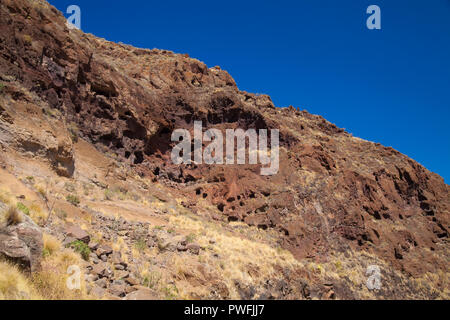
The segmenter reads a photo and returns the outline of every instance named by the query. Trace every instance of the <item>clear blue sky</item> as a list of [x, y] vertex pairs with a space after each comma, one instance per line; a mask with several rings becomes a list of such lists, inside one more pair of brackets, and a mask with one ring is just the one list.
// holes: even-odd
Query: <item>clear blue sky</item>
[[[167, 49], [179, 53], [185, 53], [204, 62], [210, 67], [219, 65], [233, 76], [241, 90], [269, 94], [277, 106], [293, 105], [322, 116], [358, 137], [393, 147], [450, 181], [450, 131], [448, 127], [450, 112], [450, 0], [356, 0], [236, 1], [170, 0], [166, 1], [138, 0], [117, 1], [95, 0], [49, 0], [52, 4], [65, 13], [68, 5], [75, 4], [80, 6], [82, 14], [82, 30], [113, 41], [127, 43], [138, 47]], [[381, 8], [382, 30], [367, 30], [366, 25], [366, 8], [374, 3]]]

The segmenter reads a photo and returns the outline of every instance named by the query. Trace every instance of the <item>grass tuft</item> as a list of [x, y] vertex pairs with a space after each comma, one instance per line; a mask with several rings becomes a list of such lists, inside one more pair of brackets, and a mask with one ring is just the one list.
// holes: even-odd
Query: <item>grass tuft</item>
[[22, 203], [20, 202], [18, 202], [17, 205], [17, 209], [18, 209], [24, 213], [25, 214], [29, 216], [30, 215], [30, 211], [29, 208]]
[[19, 224], [23, 222], [23, 219], [19, 211], [15, 207], [11, 206], [6, 210], [6, 217], [7, 225], [15, 225]]
[[66, 199], [68, 202], [75, 206], [78, 206], [80, 204], [80, 200], [79, 200], [78, 196], [70, 194], [70, 195], [67, 196]]
[[91, 251], [88, 246], [83, 242], [78, 240], [71, 243], [70, 243], [69, 247], [73, 248], [76, 252], [78, 252], [85, 261], [89, 261], [89, 257], [91, 253]]

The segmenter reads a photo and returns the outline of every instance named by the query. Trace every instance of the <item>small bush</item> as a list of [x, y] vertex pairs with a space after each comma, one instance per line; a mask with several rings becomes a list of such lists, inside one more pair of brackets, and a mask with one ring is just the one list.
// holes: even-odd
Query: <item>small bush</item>
[[0, 260], [0, 300], [33, 300], [40, 299], [33, 287], [29, 279], [19, 270], [17, 266], [8, 263]]
[[162, 276], [159, 272], [151, 272], [147, 271], [143, 273], [141, 281], [142, 285], [149, 288], [154, 289], [157, 287], [161, 280]]
[[73, 122], [71, 122], [68, 126], [68, 131], [70, 135], [71, 139], [73, 143], [77, 143], [79, 139], [79, 131], [76, 124]]
[[23, 220], [22, 216], [20, 214], [15, 207], [11, 206], [10, 206], [6, 212], [6, 220], [8, 225], [15, 225], [20, 224]]
[[141, 239], [138, 239], [134, 245], [136, 249], [140, 251], [141, 252], [145, 250], [147, 248], [147, 244], [146, 244], [145, 240]]
[[30, 45], [32, 42], [32, 37], [29, 35], [24, 35], [23, 38], [24, 42], [26, 43], [24, 44]]
[[44, 248], [43, 251], [43, 255], [46, 256], [48, 255], [49, 256], [60, 250], [61, 246], [61, 244], [59, 240], [53, 236], [52, 236], [45, 233], [43, 235]]
[[51, 255], [47, 255], [42, 261], [42, 266], [41, 270], [32, 274], [31, 281], [34, 286], [41, 297], [46, 300], [75, 300], [90, 299], [86, 292], [86, 285], [83, 274], [81, 277], [81, 290], [72, 290], [68, 288], [67, 283], [68, 275], [67, 273], [68, 267], [74, 265], [79, 266], [82, 264], [80, 255], [72, 250], [68, 249], [62, 249]]
[[0, 94], [3, 93], [5, 86], [3, 83], [0, 83]]
[[37, 204], [35, 203], [30, 205], [30, 216], [33, 220], [35, 222], [40, 225], [44, 223], [48, 216], [47, 212], [42, 210], [42, 208]]
[[44, 200], [47, 200], [47, 193], [45, 189], [43, 189], [45, 188], [41, 186], [37, 186], [37, 192], [42, 196]]
[[80, 202], [79, 198], [75, 195], [71, 195], [73, 194], [66, 196], [66, 200], [70, 203], [75, 206], [77, 206], [81, 203]]
[[186, 243], [191, 243], [195, 241], [196, 237], [196, 235], [192, 233], [187, 236], [186, 237]]
[[107, 200], [109, 201], [113, 199], [114, 192], [109, 189], [106, 189], [104, 192], [104, 196], [106, 201]]
[[51, 252], [46, 248], [44, 248], [42, 252], [42, 257], [45, 258], [51, 255]]
[[80, 254], [85, 261], [89, 261], [89, 257], [91, 253], [91, 251], [88, 246], [83, 242], [78, 240], [73, 242], [68, 246], [70, 247]]
[[11, 198], [12, 198], [10, 194], [9, 193], [2, 190], [0, 190], [0, 202], [3, 202], [5, 204], [9, 204], [7, 205], [11, 204]]
[[18, 209], [24, 213], [24, 214], [29, 215], [30, 215], [30, 211], [29, 208], [22, 203], [20, 202], [18, 202], [17, 205], [17, 209]]
[[179, 293], [178, 288], [174, 285], [169, 285], [162, 290], [165, 295], [166, 300], [174, 300], [178, 297]]

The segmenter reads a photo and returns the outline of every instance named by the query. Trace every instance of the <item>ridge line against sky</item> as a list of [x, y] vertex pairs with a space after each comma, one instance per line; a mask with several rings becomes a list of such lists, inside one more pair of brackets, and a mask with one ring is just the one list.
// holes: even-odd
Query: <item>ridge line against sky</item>
[[[75, 4], [81, 8], [81, 30], [114, 42], [121, 42], [143, 48], [159, 48], [189, 55], [204, 62], [210, 67], [218, 65], [229, 72], [241, 90], [270, 95], [277, 106], [293, 105], [320, 115], [358, 137], [392, 147], [450, 181], [450, 131], [447, 126], [450, 115], [450, 0], [433, 0], [425, 4], [418, 0], [375, 1], [329, 0], [305, 1], [230, 1], [223, 3], [200, 0], [195, 2], [175, 1], [166, 2], [130, 0], [123, 2], [76, 0], [49, 0], [51, 4], [64, 13], [69, 5]], [[381, 8], [382, 30], [368, 30], [366, 26], [367, 6], [375, 4]]]

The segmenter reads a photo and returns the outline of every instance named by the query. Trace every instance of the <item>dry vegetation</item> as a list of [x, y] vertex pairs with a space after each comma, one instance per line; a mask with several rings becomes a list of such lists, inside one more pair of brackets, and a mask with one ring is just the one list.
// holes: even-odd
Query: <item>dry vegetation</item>
[[25, 276], [16, 266], [6, 262], [0, 260], [0, 300], [30, 300], [28, 299], [39, 300], [43, 298], [37, 291], [33, 285], [30, 279]]
[[[83, 277], [81, 277], [81, 290], [69, 290], [66, 284], [67, 279], [69, 276], [67, 272], [69, 266], [74, 265], [83, 266], [83, 261], [79, 254], [70, 249], [63, 248], [61, 243], [56, 237], [43, 233], [44, 248], [42, 253], [43, 257], [41, 271], [34, 273], [30, 276], [22, 272], [19, 268], [12, 264], [2, 260], [0, 262], [0, 300], [69, 300], [92, 299], [86, 293], [86, 284]], [[2, 211], [0, 215], [0, 224], [4, 226], [22, 223], [23, 212], [13, 205], [9, 205], [7, 209]], [[39, 207], [30, 205], [30, 216], [37, 223], [42, 222], [46, 216], [46, 212]], [[13, 202], [11, 197], [6, 193], [2, 191], [1, 196], [1, 202], [9, 204]]]
[[[67, 281], [69, 277], [68, 268], [73, 265], [82, 266], [83, 262], [81, 256], [70, 249], [65, 249], [55, 251], [44, 258], [42, 265], [42, 270], [32, 275], [32, 283], [36, 290], [43, 299], [50, 300], [83, 300], [91, 298], [86, 294], [86, 284], [84, 280], [81, 281], [81, 290], [70, 290], [67, 285]], [[53, 240], [47, 241], [46, 249], [49, 251], [61, 246]], [[84, 275], [82, 275], [80, 279], [84, 279]]]
[[67, 272], [68, 267], [72, 265], [82, 265], [81, 257], [70, 249], [61, 249], [61, 244], [54, 237], [46, 236], [45, 241], [44, 257], [42, 263], [42, 268], [39, 272], [33, 273], [31, 277], [27, 276], [15, 266], [4, 261], [0, 261], [0, 300], [74, 300], [93, 299], [86, 294], [86, 284], [84, 280], [81, 281], [81, 290], [69, 290], [66, 283], [69, 276]]

